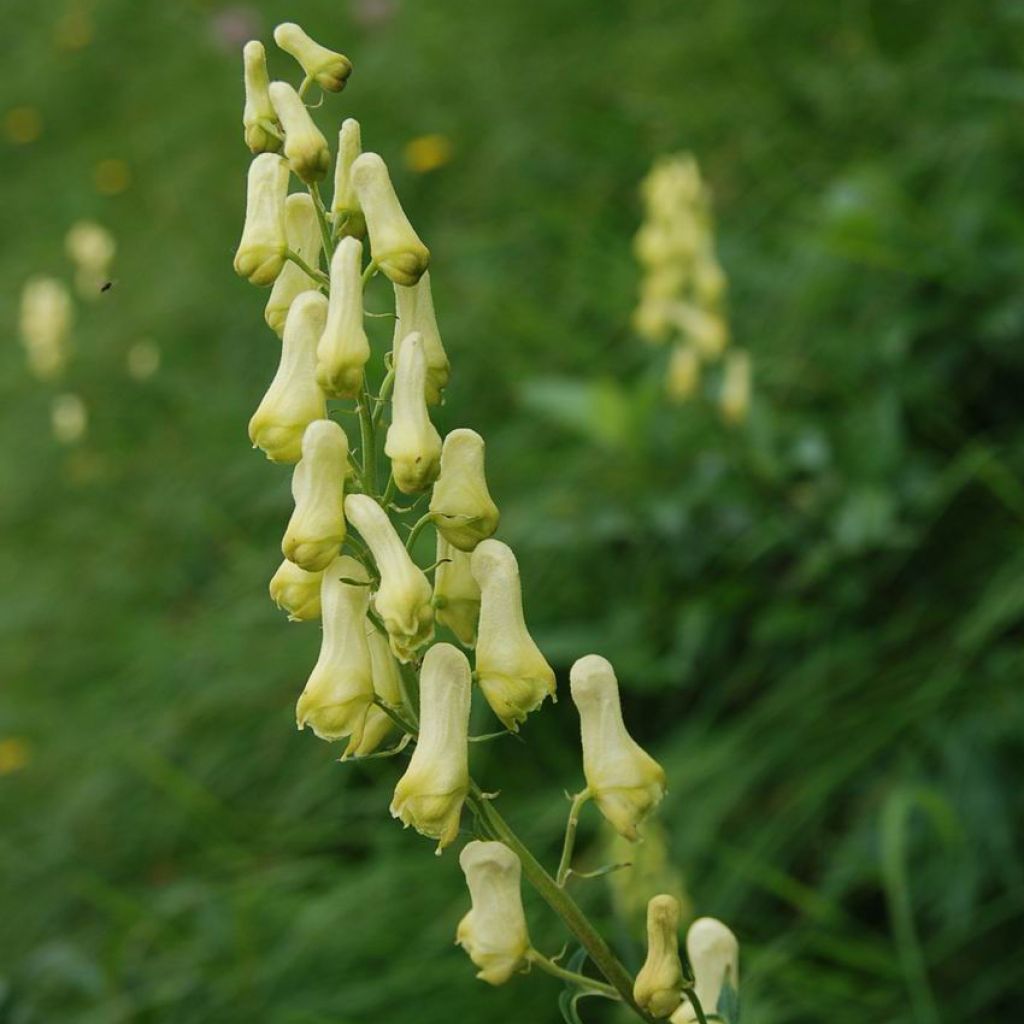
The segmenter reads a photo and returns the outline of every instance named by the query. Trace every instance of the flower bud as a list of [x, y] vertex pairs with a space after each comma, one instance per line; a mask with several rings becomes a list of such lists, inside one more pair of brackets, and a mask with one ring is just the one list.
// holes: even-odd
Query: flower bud
[[346, 527], [343, 508], [345, 479], [348, 471], [348, 444], [344, 429], [334, 421], [322, 419], [313, 422], [306, 428], [301, 445], [302, 456], [293, 473], [292, 490], [295, 506], [282, 541], [282, 552], [287, 559], [309, 572], [323, 571], [337, 556], [346, 534]]
[[249, 41], [243, 49], [245, 100], [243, 119], [244, 141], [253, 154], [279, 151], [282, 144], [277, 118], [269, 94], [269, 81], [263, 44], [258, 41]]
[[397, 783], [390, 809], [391, 814], [424, 835], [438, 840], [438, 852], [457, 837], [462, 807], [469, 788], [468, 759], [468, 727], [470, 706], [471, 670], [465, 655], [449, 644], [439, 643], [430, 648], [424, 657], [420, 677], [420, 717], [417, 743], [406, 772]]
[[635, 980], [634, 997], [638, 1005], [652, 1016], [658, 1018], [668, 1017], [680, 1004], [683, 982], [683, 972], [678, 950], [678, 934], [680, 911], [679, 903], [672, 895], [654, 896], [648, 903], [647, 914], [648, 947], [646, 960]]
[[422, 335], [427, 367], [426, 384], [426, 401], [430, 406], [440, 403], [443, 391], [448, 382], [450, 366], [439, 332], [431, 291], [429, 271], [425, 271], [419, 281], [411, 287], [396, 284], [394, 288], [396, 303], [396, 319], [392, 347], [393, 362], [396, 366], [401, 344], [410, 333], [417, 332]]
[[279, 609], [288, 613], [289, 620], [294, 621], [314, 620], [321, 616], [321, 590], [322, 572], [308, 572], [285, 558], [269, 582], [269, 594]]
[[39, 380], [50, 380], [62, 373], [70, 354], [68, 340], [71, 328], [73, 308], [71, 296], [63, 283], [53, 278], [35, 277], [25, 283], [21, 297], [19, 327], [30, 370]]
[[453, 631], [464, 646], [471, 647], [475, 646], [481, 599], [480, 589], [471, 572], [471, 558], [468, 553], [452, 547], [438, 531], [434, 580], [433, 604], [437, 621]]
[[278, 276], [286, 260], [287, 240], [284, 214], [289, 175], [287, 161], [269, 152], [255, 156], [248, 171], [246, 216], [241, 239], [234, 260], [234, 269], [239, 275], [260, 286], [270, 285]]
[[312, 79], [325, 91], [339, 92], [343, 89], [352, 70], [352, 64], [348, 58], [317, 43], [307, 35], [301, 27], [293, 23], [281, 23], [274, 29], [274, 40], [279, 47], [296, 59], [308, 77]]
[[749, 410], [751, 389], [751, 365], [748, 353], [739, 349], [731, 353], [726, 361], [720, 397], [720, 407], [723, 418], [731, 425], [738, 425], [745, 420]]
[[392, 472], [398, 489], [407, 494], [417, 493], [427, 489], [437, 478], [440, 466], [441, 438], [431, 422], [425, 399], [426, 366], [422, 337], [417, 333], [405, 339], [398, 354], [392, 403], [392, 420], [387, 433], [384, 450], [392, 465]]
[[416, 650], [433, 637], [433, 615], [430, 585], [424, 573], [415, 565], [387, 515], [378, 503], [368, 496], [356, 494], [345, 498], [344, 510], [348, 521], [356, 528], [371, 551], [380, 574], [380, 585], [374, 599], [375, 610], [383, 621], [395, 656], [402, 662], [411, 662]]
[[665, 772], [630, 736], [623, 721], [617, 682], [611, 663], [597, 655], [588, 655], [576, 661], [570, 673], [571, 693], [580, 715], [584, 772], [589, 790], [603, 815], [621, 835], [630, 840], [637, 839], [637, 826], [651, 809], [659, 803], [665, 792]]
[[416, 283], [428, 267], [430, 256], [429, 251], [419, 238], [405, 215], [391, 182], [386, 165], [380, 156], [374, 153], [363, 153], [352, 164], [351, 181], [364, 215], [370, 239], [372, 259], [392, 282], [399, 285], [410, 286]]
[[[693, 922], [688, 931], [686, 942], [687, 955], [695, 978], [694, 991], [706, 1015], [716, 1013], [722, 990], [726, 983], [735, 990], [739, 988], [739, 949], [737, 940], [729, 928], [715, 918], [703, 917]], [[691, 1024], [698, 1019], [689, 999], [684, 998], [681, 1005], [671, 1019], [674, 1024]]]
[[299, 730], [308, 725], [319, 738], [329, 741], [351, 736], [358, 742], [367, 710], [373, 699], [372, 668], [366, 639], [369, 580], [366, 570], [359, 562], [348, 556], [338, 556], [326, 569], [323, 576], [321, 594], [323, 635], [320, 655], [295, 709]]
[[499, 512], [489, 494], [484, 472], [484, 439], [474, 431], [462, 428], [450, 432], [445, 438], [440, 458], [440, 473], [433, 490], [429, 507], [435, 526], [453, 546], [463, 551], [472, 551], [479, 542], [491, 536], [498, 527]]
[[666, 379], [666, 389], [669, 397], [678, 402], [685, 401], [694, 395], [700, 383], [700, 360], [696, 351], [691, 345], [677, 344], [673, 346], [668, 363]]
[[294, 300], [287, 316], [279, 365], [275, 377], [249, 423], [249, 436], [254, 446], [262, 449], [270, 460], [277, 462], [295, 462], [300, 458], [302, 438], [306, 428], [312, 421], [326, 418], [325, 398], [315, 379], [316, 346], [323, 329], [327, 308], [327, 299], [318, 292], [311, 291], [303, 293]]
[[269, 94], [279, 120], [285, 131], [284, 152], [292, 171], [307, 185], [316, 183], [326, 176], [330, 167], [330, 151], [326, 140], [314, 123], [307, 108], [293, 87], [287, 83], [274, 81], [269, 85]]
[[[368, 620], [367, 639], [370, 655], [374, 693], [379, 699], [389, 706], [399, 706], [402, 700], [398, 666], [391, 652], [387, 638]], [[354, 756], [362, 757], [374, 752], [395, 727], [391, 718], [378, 706], [371, 704], [367, 709], [362, 731], [357, 743], [354, 735], [342, 759]]]
[[[314, 268], [320, 267], [321, 237], [314, 202], [307, 193], [296, 193], [288, 196], [285, 203], [285, 227], [288, 247], [298, 255], [305, 263]], [[317, 290], [318, 284], [297, 264], [289, 260], [285, 264], [274, 283], [264, 314], [266, 324], [280, 336], [283, 331], [288, 311], [295, 298], [304, 291]]]
[[527, 631], [522, 606], [520, 577], [517, 562], [510, 548], [500, 541], [489, 539], [478, 544], [471, 557], [471, 571], [481, 590], [481, 604], [475, 660], [478, 683], [492, 710], [508, 729], [518, 732], [518, 725], [550, 695], [554, 698], [556, 685], [554, 673]]
[[364, 327], [363, 296], [361, 277], [362, 263], [362, 245], [356, 238], [347, 237], [339, 243], [332, 258], [330, 271], [331, 285], [329, 304], [325, 328], [317, 346], [316, 379], [328, 396], [353, 399], [359, 392], [364, 378], [364, 367], [370, 356], [370, 347]]
[[458, 924], [455, 942], [462, 947], [479, 970], [477, 977], [493, 985], [504, 984], [513, 974], [527, 967], [527, 956], [531, 947], [521, 897], [521, 866], [518, 856], [502, 842], [473, 840], [460, 852], [459, 863], [465, 875], [473, 907]]
[[339, 134], [332, 206], [336, 235], [363, 238], [366, 232], [366, 223], [352, 181], [352, 166], [361, 153], [361, 132], [359, 122], [349, 117], [343, 122]]

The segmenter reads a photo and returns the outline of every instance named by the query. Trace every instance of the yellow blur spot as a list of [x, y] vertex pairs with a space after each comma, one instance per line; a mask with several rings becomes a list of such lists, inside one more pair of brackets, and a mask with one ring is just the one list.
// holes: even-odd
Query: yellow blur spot
[[10, 737], [0, 740], [0, 776], [14, 773], [25, 767], [31, 759], [31, 748], [27, 740], [19, 737]]
[[445, 165], [451, 161], [453, 154], [452, 142], [444, 135], [435, 133], [419, 136], [409, 141], [404, 148], [404, 158], [407, 168], [416, 173], [428, 173]]
[[41, 114], [34, 106], [19, 106], [8, 111], [4, 118], [4, 130], [8, 140], [18, 145], [28, 144], [38, 139], [42, 132], [43, 126]]
[[79, 3], [71, 3], [64, 14], [57, 20], [54, 31], [55, 44], [60, 51], [73, 51], [83, 49], [92, 42], [94, 33], [92, 20], [88, 11], [84, 5]]
[[95, 188], [101, 194], [111, 196], [116, 195], [127, 189], [131, 182], [131, 170], [125, 161], [118, 159], [105, 159], [96, 164], [93, 174]]

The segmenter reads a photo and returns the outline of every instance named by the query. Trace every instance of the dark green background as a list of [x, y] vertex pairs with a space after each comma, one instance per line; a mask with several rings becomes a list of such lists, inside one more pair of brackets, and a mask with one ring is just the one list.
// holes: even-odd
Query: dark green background
[[[575, 717], [564, 682], [572, 659], [597, 649], [618, 665], [633, 729], [670, 772], [662, 819], [695, 911], [726, 919], [742, 940], [744, 1024], [1015, 1021], [1021, 1007], [1024, 546], [1024, 288], [1024, 4], [917, 0], [350, 3], [293, 0], [245, 6], [263, 25], [292, 18], [355, 61], [350, 87], [319, 112], [325, 128], [350, 113], [390, 164], [407, 210], [433, 251], [432, 279], [454, 377], [438, 427], [473, 426], [488, 438], [490, 483], [523, 569], [528, 620], [559, 672], [563, 700], [529, 721], [526, 741], [474, 746], [474, 771], [549, 862], [557, 851], [567, 789], [581, 784]], [[0, 142], [3, 239], [0, 272], [0, 614], [0, 737], [28, 740], [30, 762], [0, 779], [0, 1021], [10, 1024], [556, 1021], [557, 982], [533, 976], [490, 991], [450, 940], [467, 903], [455, 860], [388, 819], [396, 761], [337, 766], [332, 749], [294, 730], [293, 704], [316, 654], [316, 626], [288, 625], [264, 593], [289, 507], [288, 475], [250, 451], [244, 427], [273, 371], [278, 343], [261, 322], [264, 297], [231, 272], [245, 198], [239, 61], [218, 3], [95, 0], [90, 45], [70, 53], [54, 47], [54, 26], [68, 4], [2, 2], [0, 107], [37, 106], [45, 131], [31, 146]], [[713, 189], [734, 336], [754, 358], [755, 404], [745, 429], [727, 432], [709, 404], [668, 408], [659, 397], [662, 354], [643, 348], [628, 329], [638, 278], [629, 247], [640, 216], [637, 183], [659, 153], [692, 149]], [[48, 389], [27, 376], [15, 331], [20, 285], [34, 272], [68, 273], [62, 236], [82, 216], [102, 221], [119, 239], [115, 289], [79, 314], [76, 358], [62, 387], [82, 393], [92, 412], [88, 439], [71, 451], [50, 440]], [[402, 168], [402, 146], [427, 131], [451, 137], [454, 161], [426, 176]], [[613, 915], [604, 881], [577, 890], [634, 965], [636, 924]], [[124, 374], [124, 352], [144, 334], [162, 345], [163, 369], [145, 385]], [[113, 198], [95, 193], [92, 168], [107, 157], [128, 162], [132, 186]], [[564, 936], [531, 894], [526, 906], [536, 944], [554, 953]], [[602, 839], [592, 810], [582, 826], [583, 860], [599, 865]]]

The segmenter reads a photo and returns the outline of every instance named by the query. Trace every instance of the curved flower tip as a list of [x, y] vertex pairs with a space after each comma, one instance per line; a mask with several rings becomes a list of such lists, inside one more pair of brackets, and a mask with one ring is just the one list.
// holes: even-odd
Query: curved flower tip
[[462, 807], [469, 789], [468, 758], [468, 728], [470, 704], [471, 670], [466, 657], [452, 645], [439, 643], [428, 650], [423, 660], [420, 677], [420, 727], [416, 746], [407, 769], [396, 786], [390, 809], [391, 814], [423, 835], [438, 840], [438, 852], [453, 842], [458, 833]]
[[300, 65], [308, 77], [312, 79], [325, 91], [339, 92], [343, 89], [352, 71], [352, 63], [345, 55], [331, 50], [314, 41], [300, 26], [294, 23], [282, 23], [275, 27], [273, 35], [275, 42], [282, 50], [290, 54]]
[[316, 345], [323, 330], [327, 309], [327, 299], [318, 292], [308, 291], [301, 294], [293, 301], [286, 320], [279, 366], [272, 382], [249, 423], [249, 436], [254, 446], [261, 448], [269, 459], [276, 462], [294, 463], [302, 454], [301, 441], [307, 426], [314, 421], [326, 418], [326, 399], [315, 378]]
[[292, 488], [295, 506], [282, 541], [282, 552], [285, 557], [308, 572], [323, 571], [338, 554], [346, 534], [346, 525], [343, 508], [345, 479], [348, 466], [348, 443], [343, 428], [333, 420], [315, 420], [306, 429], [301, 443], [302, 456], [293, 473]]
[[293, 172], [307, 185], [311, 185], [325, 178], [330, 168], [330, 151], [326, 140], [314, 123], [308, 109], [294, 88], [288, 83], [276, 81], [269, 84], [269, 95], [278, 119], [285, 130], [284, 155]]
[[663, 894], [653, 897], [648, 903], [647, 918], [648, 950], [646, 960], [635, 980], [634, 997], [638, 1005], [655, 1018], [669, 1017], [680, 1004], [683, 985], [683, 971], [678, 952], [678, 934], [680, 911], [679, 902], [670, 895]]
[[304, 621], [318, 619], [321, 613], [321, 593], [322, 572], [308, 572], [286, 558], [274, 574], [269, 583], [269, 592], [272, 599], [279, 609], [286, 611], [291, 621]]
[[351, 180], [366, 222], [371, 246], [371, 258], [394, 284], [409, 286], [416, 284], [429, 265], [430, 253], [412, 227], [399, 202], [383, 159], [377, 153], [363, 153], [352, 163]]
[[555, 674], [528, 633], [523, 613], [520, 577], [515, 556], [507, 545], [493, 538], [479, 542], [471, 557], [471, 571], [481, 590], [481, 603], [475, 661], [478, 683], [491, 708], [508, 729], [517, 732], [519, 724], [549, 696], [554, 699], [556, 687]]
[[241, 239], [234, 260], [234, 269], [238, 275], [259, 286], [267, 286], [273, 283], [284, 265], [287, 249], [287, 240], [285, 222], [285, 205], [289, 175], [287, 162], [276, 154], [265, 152], [255, 157], [248, 170], [246, 215]]
[[570, 680], [572, 697], [580, 716], [584, 771], [588, 786], [603, 815], [621, 835], [630, 840], [638, 838], [637, 826], [660, 801], [665, 793], [665, 772], [630, 736], [623, 721], [617, 681], [611, 663], [597, 655], [588, 655], [578, 660], [571, 669]]
[[321, 592], [323, 635], [320, 655], [295, 709], [298, 729], [309, 726], [319, 738], [331, 741], [351, 736], [356, 745], [360, 742], [367, 709], [373, 700], [372, 665], [366, 639], [369, 580], [365, 568], [350, 556], [338, 556], [324, 571]]
[[515, 853], [501, 842], [471, 841], [460, 852], [459, 863], [465, 875], [473, 906], [457, 926], [456, 941], [479, 969], [477, 977], [492, 985], [501, 985], [527, 966], [530, 943], [521, 897], [521, 864]]
[[429, 507], [436, 527], [451, 545], [463, 551], [470, 551], [496, 531], [500, 517], [498, 509], [490, 495], [485, 478], [484, 463], [485, 442], [479, 434], [469, 429], [457, 429], [446, 435], [440, 457], [440, 474], [433, 490]]
[[[709, 917], [703, 917], [694, 921], [688, 930], [686, 942], [687, 953], [695, 978], [694, 991], [706, 1015], [716, 1012], [722, 991], [726, 984], [736, 991], [739, 986], [739, 947], [737, 939], [730, 929], [719, 920]], [[698, 1019], [689, 999], [684, 999], [678, 1010], [671, 1018], [673, 1024], [692, 1024]]]
[[396, 485], [404, 494], [412, 494], [427, 490], [438, 476], [442, 446], [441, 438], [431, 422], [425, 399], [426, 365], [422, 337], [415, 333], [406, 338], [400, 349], [396, 366], [391, 422], [386, 437], [384, 452], [390, 460]]

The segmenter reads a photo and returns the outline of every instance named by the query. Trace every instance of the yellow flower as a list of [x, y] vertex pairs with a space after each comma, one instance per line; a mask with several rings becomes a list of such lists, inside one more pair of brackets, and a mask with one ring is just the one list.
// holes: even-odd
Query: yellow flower
[[51, 407], [51, 425], [55, 439], [62, 444], [75, 444], [84, 437], [88, 426], [88, 409], [80, 396], [72, 393], [65, 393], [54, 397]]
[[[287, 244], [305, 263], [315, 269], [319, 268], [321, 248], [321, 240], [315, 205], [311, 197], [304, 193], [295, 193], [287, 197], [285, 205], [285, 224]], [[264, 314], [265, 320], [269, 327], [279, 335], [283, 332], [288, 312], [294, 299], [303, 292], [317, 289], [317, 283], [296, 263], [288, 260], [274, 283]]]
[[390, 809], [391, 814], [424, 835], [438, 840], [438, 852], [457, 837], [462, 807], [469, 788], [468, 759], [468, 726], [470, 705], [471, 671], [466, 657], [452, 645], [440, 643], [429, 649], [424, 657], [420, 677], [420, 722], [416, 746], [407, 769], [396, 786]]
[[312, 79], [325, 91], [339, 92], [343, 89], [352, 70], [352, 65], [348, 58], [317, 43], [307, 35], [301, 27], [293, 23], [282, 23], [274, 29], [274, 39], [277, 45], [296, 59], [308, 77]]
[[239, 275], [260, 286], [270, 285], [278, 276], [286, 260], [287, 242], [284, 211], [289, 178], [288, 165], [284, 159], [272, 153], [261, 153], [251, 162], [248, 174], [246, 216], [241, 239], [234, 260], [234, 269]]
[[410, 286], [418, 281], [429, 265], [430, 253], [412, 227], [402, 208], [390, 179], [386, 165], [380, 156], [374, 153], [362, 153], [352, 165], [351, 180], [365, 218], [371, 245], [371, 258], [394, 284]]
[[437, 541], [433, 601], [437, 622], [453, 631], [464, 646], [471, 647], [475, 646], [481, 599], [480, 589], [471, 572], [471, 558], [468, 553], [452, 547], [439, 531]]
[[484, 470], [484, 456], [485, 444], [481, 436], [472, 430], [461, 428], [450, 432], [445, 438], [440, 458], [440, 473], [433, 490], [429, 507], [435, 526], [453, 546], [463, 551], [472, 551], [479, 542], [491, 536], [498, 527], [499, 512], [488, 491]]
[[302, 456], [293, 473], [292, 486], [295, 507], [282, 540], [282, 552], [287, 559], [309, 572], [322, 571], [337, 556], [346, 534], [346, 527], [343, 508], [345, 479], [348, 471], [348, 444], [344, 429], [334, 421], [323, 419], [314, 421], [306, 428], [301, 445]]
[[330, 271], [331, 285], [329, 305], [325, 328], [317, 347], [316, 380], [328, 395], [334, 397], [353, 398], [357, 396], [363, 383], [365, 365], [370, 355], [370, 347], [364, 327], [363, 296], [361, 277], [362, 263], [362, 244], [357, 238], [347, 237], [339, 243], [332, 258]]
[[278, 122], [269, 94], [269, 81], [263, 44], [257, 41], [249, 41], [243, 48], [245, 103], [243, 113], [244, 141], [253, 154], [279, 151], [282, 144]]
[[403, 153], [406, 166], [415, 173], [428, 173], [446, 165], [452, 159], [452, 147], [451, 140], [443, 134], [429, 133], [412, 139], [405, 145]]
[[481, 589], [481, 604], [475, 660], [478, 683], [491, 708], [508, 729], [518, 732], [518, 725], [550, 695], [554, 697], [556, 687], [555, 674], [528, 633], [524, 619], [518, 565], [510, 548], [500, 541], [489, 539], [478, 544], [471, 557], [472, 573]]
[[[688, 931], [686, 942], [687, 953], [695, 978], [694, 991], [706, 1015], [715, 1013], [723, 987], [727, 983], [736, 991], [739, 985], [738, 942], [730, 929], [717, 919], [704, 917], [693, 922]], [[682, 1003], [671, 1019], [673, 1024], [692, 1024], [698, 1019], [689, 999], [684, 998]]]
[[630, 840], [637, 839], [637, 826], [651, 809], [659, 803], [665, 792], [665, 772], [630, 736], [623, 721], [616, 677], [610, 662], [597, 655], [587, 655], [573, 665], [570, 676], [572, 698], [580, 715], [584, 772], [589, 790], [603, 815], [621, 835]]
[[332, 209], [336, 233], [342, 236], [364, 237], [366, 232], [365, 220], [352, 181], [352, 166], [361, 153], [361, 132], [359, 122], [349, 117], [342, 124], [339, 134]]
[[380, 576], [380, 584], [374, 599], [374, 607], [387, 629], [393, 653], [402, 662], [410, 662], [418, 649], [433, 637], [433, 615], [430, 585], [424, 573], [415, 565], [385, 512], [376, 501], [365, 495], [355, 494], [345, 498], [344, 509], [347, 519], [358, 531], [373, 554]]
[[429, 271], [425, 271], [415, 285], [407, 287], [395, 283], [396, 319], [392, 345], [393, 362], [396, 366], [402, 342], [413, 332], [417, 332], [422, 336], [427, 368], [425, 391], [426, 402], [430, 405], [438, 404], [449, 379], [450, 365], [440, 337], [432, 296]]
[[[368, 622], [367, 639], [370, 655], [374, 693], [381, 701], [391, 707], [400, 707], [402, 697], [398, 666], [391, 652], [387, 639], [373, 624]], [[361, 733], [357, 740], [354, 735], [342, 758], [365, 756], [374, 752], [395, 727], [391, 718], [378, 706], [371, 704], [367, 709]]]
[[323, 634], [320, 655], [296, 707], [297, 726], [300, 730], [308, 725], [320, 739], [331, 741], [351, 736], [358, 742], [363, 727], [366, 711], [373, 699], [372, 667], [366, 637], [369, 578], [362, 565], [350, 556], [338, 556], [324, 571], [321, 594]]
[[678, 934], [680, 911], [679, 903], [673, 896], [664, 894], [653, 897], [648, 903], [647, 914], [648, 947], [646, 960], [635, 980], [634, 997], [638, 1005], [656, 1018], [666, 1018], [680, 1005], [683, 983], [683, 971], [678, 952]]
[[459, 863], [465, 875], [473, 907], [460, 921], [456, 933], [456, 941], [479, 969], [477, 977], [492, 985], [499, 985], [508, 981], [513, 974], [526, 968], [530, 942], [521, 897], [521, 864], [516, 854], [501, 842], [473, 840], [460, 852]]
[[310, 291], [303, 293], [294, 300], [287, 316], [279, 365], [273, 381], [249, 423], [249, 436], [254, 446], [262, 449], [270, 460], [277, 462], [295, 462], [300, 458], [302, 436], [310, 422], [327, 417], [325, 398], [315, 378], [316, 345], [323, 330], [327, 309], [327, 299], [318, 292]]
[[720, 407], [723, 418], [731, 425], [738, 425], [745, 420], [749, 411], [751, 391], [751, 365], [748, 353], [740, 349], [731, 353], [726, 361], [720, 397]]
[[110, 267], [116, 252], [116, 243], [110, 232], [98, 223], [82, 220], [74, 223], [65, 237], [65, 250], [76, 266], [75, 284], [80, 295], [89, 300], [98, 299], [102, 293], [101, 289], [108, 279]]
[[308, 572], [285, 558], [269, 582], [269, 594], [278, 608], [288, 613], [289, 620], [294, 621], [314, 620], [321, 616], [321, 584], [323, 572]]
[[21, 297], [19, 328], [30, 370], [40, 380], [50, 380], [60, 375], [70, 356], [69, 339], [72, 322], [73, 308], [71, 296], [63, 283], [53, 278], [35, 277], [25, 283]]
[[315, 125], [306, 106], [293, 87], [287, 83], [275, 81], [269, 85], [269, 94], [276, 114], [285, 131], [284, 152], [292, 171], [307, 185], [313, 184], [323, 179], [330, 169], [330, 153], [326, 139]]
[[11, 736], [0, 740], [0, 776], [14, 773], [23, 769], [31, 760], [32, 750], [31, 746], [27, 740], [16, 736]]
[[670, 397], [675, 401], [682, 402], [693, 396], [699, 386], [700, 378], [700, 359], [695, 349], [691, 345], [675, 344], [669, 358], [666, 380], [666, 389]]
[[398, 353], [392, 402], [392, 421], [387, 432], [384, 451], [391, 462], [395, 484], [403, 493], [410, 494], [426, 490], [436, 479], [440, 468], [441, 438], [431, 422], [425, 399], [426, 364], [422, 336], [416, 332], [405, 339]]

